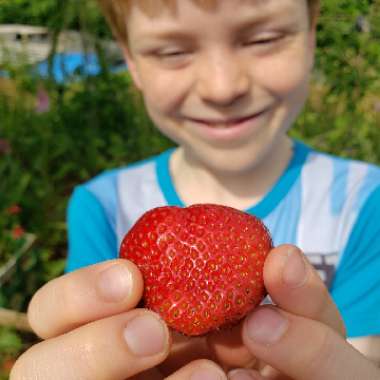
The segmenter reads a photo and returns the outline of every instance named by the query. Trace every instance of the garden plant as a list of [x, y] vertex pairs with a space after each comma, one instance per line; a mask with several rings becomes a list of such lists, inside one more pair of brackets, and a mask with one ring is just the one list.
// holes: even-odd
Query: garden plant
[[[42, 284], [63, 273], [66, 254], [66, 227], [65, 222], [67, 202], [74, 187], [102, 171], [136, 161], [167, 149], [172, 144], [156, 132], [144, 110], [138, 93], [131, 83], [128, 71], [112, 73], [99, 41], [104, 38], [110, 38], [110, 33], [98, 12], [94, 1], [69, 1], [41, 0], [37, 2], [24, 0], [0, 0], [0, 23], [25, 23], [48, 26], [53, 34], [52, 57], [55, 39], [64, 28], [76, 29], [92, 36], [92, 49], [98, 54], [101, 65], [100, 73], [95, 76], [76, 75], [63, 83], [56, 83], [53, 78], [40, 78], [33, 74], [30, 65], [3, 63], [0, 70], [6, 70], [7, 76], [0, 79], [0, 307], [18, 312], [25, 312], [31, 296]], [[380, 0], [323, 0], [316, 63], [308, 103], [293, 132], [293, 136], [323, 151], [380, 164]], [[33, 334], [14, 327], [0, 326], [0, 379], [6, 379], [14, 359], [31, 344], [39, 340]]]

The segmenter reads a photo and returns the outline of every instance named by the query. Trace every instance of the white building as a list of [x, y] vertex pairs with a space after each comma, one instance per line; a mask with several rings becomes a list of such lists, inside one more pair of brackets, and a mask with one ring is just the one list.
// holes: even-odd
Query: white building
[[[6, 62], [10, 62], [14, 64], [21, 63], [33, 63], [45, 60], [49, 55], [52, 45], [52, 37], [49, 30], [44, 27], [32, 26], [16, 24], [8, 24], [4, 25], [0, 25], [0, 64]], [[56, 50], [58, 53], [67, 51], [74, 52], [80, 52], [87, 51], [88, 47], [91, 51], [91, 37], [86, 37], [81, 33], [74, 31], [64, 31], [60, 33]], [[105, 41], [106, 50], [113, 56], [122, 56], [115, 42]]]

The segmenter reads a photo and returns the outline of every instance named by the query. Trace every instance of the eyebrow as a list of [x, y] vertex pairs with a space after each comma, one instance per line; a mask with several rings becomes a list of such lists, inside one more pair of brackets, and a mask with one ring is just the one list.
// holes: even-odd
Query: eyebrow
[[148, 33], [143, 33], [138, 37], [141, 39], [167, 40], [174, 41], [180, 41], [189, 40], [189, 42], [192, 38], [191, 35], [191, 31], [187, 32], [182, 31], [174, 29], [172, 30], [161, 31], [157, 32], [155, 31], [151, 33], [147, 32]]
[[[248, 30], [251, 30], [260, 26], [267, 23], [275, 18], [276, 18], [276, 23], [283, 24], [289, 24], [290, 21], [294, 21], [294, 13], [290, 16], [284, 16], [284, 9], [276, 10], [268, 12], [266, 14], [255, 17], [249, 18], [240, 22], [237, 22], [233, 27], [234, 32], [244, 32]], [[280, 20], [279, 16], [283, 16]]]
[[[237, 21], [235, 25], [232, 25], [232, 29], [235, 33], [239, 32], [243, 33], [264, 24], [276, 16], [284, 15], [284, 7], [278, 8], [271, 10], [267, 11], [263, 14], [259, 14], [240, 21]], [[172, 29], [168, 28], [167, 30], [148, 32], [142, 33], [139, 37], [142, 39], [167, 40], [170, 41], [191, 41], [194, 34], [194, 30], [188, 29], [185, 31], [173, 27]], [[272, 2], [268, 0], [270, 3]]]

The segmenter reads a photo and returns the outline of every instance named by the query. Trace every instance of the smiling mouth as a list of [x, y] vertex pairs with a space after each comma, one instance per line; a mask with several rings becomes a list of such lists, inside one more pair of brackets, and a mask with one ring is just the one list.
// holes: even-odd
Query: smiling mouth
[[229, 128], [237, 126], [249, 120], [257, 117], [261, 115], [264, 111], [263, 111], [247, 116], [238, 118], [223, 120], [215, 120], [195, 119], [191, 118], [190, 120], [208, 127], [217, 128]]

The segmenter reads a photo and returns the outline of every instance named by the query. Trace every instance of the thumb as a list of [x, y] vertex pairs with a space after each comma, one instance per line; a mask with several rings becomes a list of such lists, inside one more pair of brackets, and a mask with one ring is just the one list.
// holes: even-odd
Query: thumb
[[248, 316], [244, 323], [242, 335], [244, 343], [254, 356], [286, 375], [296, 380], [345, 380], [354, 379], [369, 380], [380, 377], [380, 370], [351, 346], [344, 338], [331, 328], [320, 322], [291, 314], [272, 306], [264, 306], [258, 308]]

